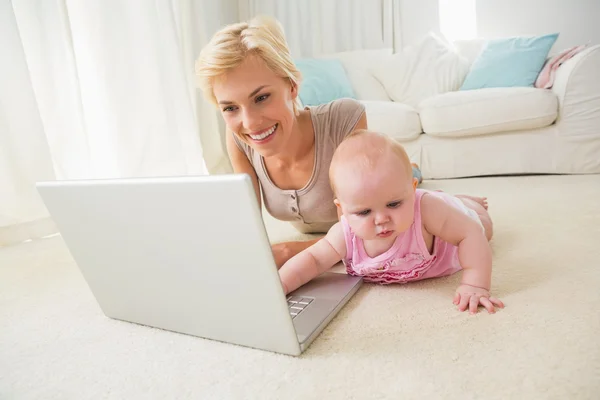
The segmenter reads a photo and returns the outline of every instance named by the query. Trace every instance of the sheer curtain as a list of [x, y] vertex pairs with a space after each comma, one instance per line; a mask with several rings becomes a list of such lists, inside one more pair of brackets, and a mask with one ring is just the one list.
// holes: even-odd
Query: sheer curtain
[[[206, 104], [195, 88], [194, 60], [215, 27], [202, 24], [212, 17], [204, 14], [204, 0], [85, 0], [19, 0], [0, 2], [0, 46], [5, 54], [0, 71], [0, 246], [50, 234], [57, 231], [35, 190], [35, 181], [59, 179], [102, 178], [206, 174], [208, 170], [220, 168], [222, 143], [218, 134], [220, 127], [213, 105]], [[217, 156], [204, 158], [203, 147]]]
[[394, 48], [394, 42], [399, 41], [399, 34], [397, 12], [400, 7], [400, 0], [306, 0], [300, 1], [278, 0], [240, 0], [240, 18], [244, 20], [260, 14], [272, 15], [282, 23], [292, 54], [296, 57], [309, 57], [345, 51], [365, 49]]

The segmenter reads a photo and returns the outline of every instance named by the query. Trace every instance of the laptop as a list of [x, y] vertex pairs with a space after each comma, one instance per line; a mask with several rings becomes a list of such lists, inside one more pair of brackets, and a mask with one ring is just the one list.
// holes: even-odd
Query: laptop
[[303, 352], [358, 289], [363, 278], [327, 272], [288, 295], [284, 294], [251, 180], [246, 174], [204, 176], [38, 182], [37, 188], [83, 276], [105, 315], [111, 318], [248, 347], [296, 356]]

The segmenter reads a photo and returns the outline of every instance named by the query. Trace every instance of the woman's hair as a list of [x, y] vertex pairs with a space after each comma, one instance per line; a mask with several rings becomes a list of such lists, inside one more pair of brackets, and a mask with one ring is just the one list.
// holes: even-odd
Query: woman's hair
[[[288, 79], [292, 85], [299, 87], [302, 75], [293, 62], [281, 24], [273, 17], [259, 16], [247, 22], [237, 23], [226, 26], [214, 34], [211, 40], [202, 50], [196, 62], [195, 69], [198, 83], [206, 98], [214, 104], [217, 104], [213, 89], [214, 81], [224, 74], [240, 65], [250, 54], [260, 57], [273, 72], [284, 79]], [[298, 100], [294, 105], [294, 112], [298, 115]]]

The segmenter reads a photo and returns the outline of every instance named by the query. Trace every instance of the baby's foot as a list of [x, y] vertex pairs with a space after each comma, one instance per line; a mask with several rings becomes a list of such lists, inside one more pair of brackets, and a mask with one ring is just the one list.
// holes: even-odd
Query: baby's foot
[[422, 183], [423, 180], [419, 165], [415, 163], [411, 163], [413, 175], [414, 178], [417, 178], [418, 184]]
[[456, 195], [457, 198], [465, 198], [469, 199], [478, 203], [482, 206], [484, 207], [484, 209], [488, 210], [488, 206], [487, 197], [481, 197], [466, 195]]

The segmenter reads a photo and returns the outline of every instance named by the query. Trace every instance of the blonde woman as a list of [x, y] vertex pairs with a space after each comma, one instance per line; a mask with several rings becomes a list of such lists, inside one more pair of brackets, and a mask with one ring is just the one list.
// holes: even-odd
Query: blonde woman
[[[229, 157], [235, 173], [247, 173], [252, 179], [259, 204], [261, 204], [261, 191], [265, 207], [272, 216], [280, 220], [289, 221], [302, 233], [325, 233], [339, 219], [329, 181], [328, 172], [334, 151], [346, 136], [356, 129], [367, 129], [367, 120], [364, 106], [354, 99], [341, 99], [319, 106], [300, 109], [298, 99], [301, 76], [291, 57], [281, 25], [272, 18], [260, 17], [247, 22], [232, 24], [219, 30], [202, 51], [196, 63], [196, 72], [205, 96], [220, 109], [227, 127], [226, 142]], [[315, 243], [316, 239], [311, 241], [279, 243], [272, 247], [277, 266], [281, 267], [288, 259]]]

